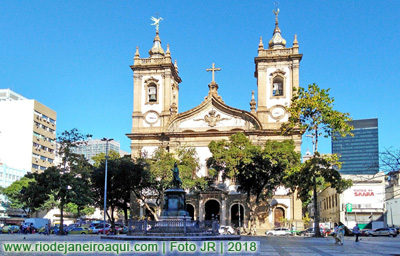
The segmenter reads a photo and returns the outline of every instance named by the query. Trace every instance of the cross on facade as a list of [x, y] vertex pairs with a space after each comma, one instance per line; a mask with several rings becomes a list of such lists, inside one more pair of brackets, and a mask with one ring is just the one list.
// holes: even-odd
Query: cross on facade
[[215, 62], [214, 64], [213, 62], [212, 67], [211, 69], [206, 69], [206, 71], [211, 71], [212, 73], [212, 82], [215, 82], [215, 71], [219, 71], [222, 69], [220, 68], [215, 68]]

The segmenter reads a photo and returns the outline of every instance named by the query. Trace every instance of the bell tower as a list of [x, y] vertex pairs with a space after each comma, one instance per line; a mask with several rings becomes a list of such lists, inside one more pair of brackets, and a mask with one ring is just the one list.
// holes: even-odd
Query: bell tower
[[130, 66], [133, 71], [133, 81], [134, 91], [133, 89], [134, 102], [132, 118], [132, 133], [146, 133], [163, 132], [170, 118], [178, 112], [179, 88], [179, 83], [181, 83], [181, 79], [178, 74], [178, 68], [176, 62], [172, 63], [169, 44], [165, 53], [162, 47], [158, 29], [161, 18], [156, 19], [152, 17], [156, 30], [156, 34], [153, 41], [153, 45], [149, 52], [149, 58], [140, 58], [139, 49], [137, 46], [134, 60], [134, 64]]
[[281, 122], [286, 122], [288, 119], [287, 107], [290, 105], [293, 94], [293, 90], [299, 86], [299, 64], [302, 58], [302, 54], [299, 54], [299, 48], [296, 35], [295, 35], [292, 49], [286, 47], [286, 40], [282, 37], [280, 29], [278, 25], [278, 19], [279, 9], [272, 11], [275, 15], [275, 27], [272, 38], [268, 44], [268, 49], [264, 49], [262, 38], [260, 38], [258, 49], [258, 55], [255, 59], [255, 77], [257, 78], [258, 94], [256, 114], [265, 129], [279, 129]]

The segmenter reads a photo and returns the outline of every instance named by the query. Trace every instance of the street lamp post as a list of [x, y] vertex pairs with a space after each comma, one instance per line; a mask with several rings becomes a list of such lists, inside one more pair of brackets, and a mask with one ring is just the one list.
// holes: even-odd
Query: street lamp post
[[105, 171], [105, 177], [104, 194], [104, 216], [103, 231], [103, 235], [105, 235], [106, 225], [106, 208], [107, 190], [107, 176], [108, 158], [108, 143], [114, 139], [110, 139], [104, 138], [100, 140], [106, 142], [106, 153], [105, 160], [106, 158]]

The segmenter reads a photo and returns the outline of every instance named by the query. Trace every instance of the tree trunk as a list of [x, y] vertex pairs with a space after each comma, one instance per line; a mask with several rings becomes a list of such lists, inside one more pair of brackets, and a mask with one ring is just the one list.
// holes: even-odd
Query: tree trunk
[[112, 206], [111, 209], [111, 219], [110, 217], [111, 225], [111, 229], [109, 230], [112, 230], [112, 233], [113, 231], [115, 235], [115, 220], [114, 215], [115, 207]]
[[124, 224], [127, 224], [128, 222], [128, 208], [127, 204], [124, 204], [123, 210], [124, 214]]
[[155, 219], [155, 221], [159, 221], [158, 217], [156, 212], [152, 210], [152, 209], [147, 203], [143, 201], [143, 202], [146, 207], [153, 215]]
[[135, 191], [133, 191], [136, 196], [136, 199], [139, 205], [141, 201], [145, 206], [153, 215], [156, 221], [159, 221], [158, 217], [155, 211], [154, 212], [145, 201], [145, 199], [140, 196], [140, 194]]
[[321, 235], [319, 227], [319, 221], [320, 221], [319, 217], [319, 213], [317, 197], [317, 189], [316, 178], [314, 175], [313, 180], [314, 186], [313, 191], [314, 209], [314, 225], [315, 237], [321, 237]]
[[63, 199], [60, 204], [60, 224], [59, 233], [57, 234], [62, 235], [63, 235], [63, 218], [64, 206]]

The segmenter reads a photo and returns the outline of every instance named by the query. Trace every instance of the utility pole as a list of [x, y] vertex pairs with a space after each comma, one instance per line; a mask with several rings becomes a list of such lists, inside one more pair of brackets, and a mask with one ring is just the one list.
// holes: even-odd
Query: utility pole
[[108, 158], [108, 143], [114, 139], [110, 139], [104, 138], [100, 140], [106, 142], [106, 153], [105, 160], [106, 158], [105, 167], [105, 179], [104, 196], [104, 216], [103, 231], [103, 235], [105, 235], [106, 225], [106, 213], [107, 209], [106, 205], [107, 193], [107, 176]]

